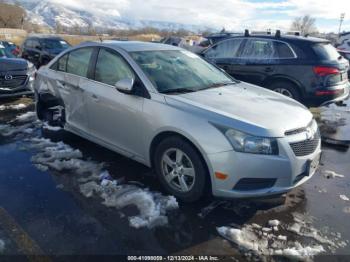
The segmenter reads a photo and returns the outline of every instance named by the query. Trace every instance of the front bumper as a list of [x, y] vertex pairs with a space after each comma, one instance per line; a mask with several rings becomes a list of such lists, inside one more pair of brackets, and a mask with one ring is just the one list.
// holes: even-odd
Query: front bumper
[[[227, 198], [247, 198], [268, 197], [285, 193], [309, 180], [315, 174], [315, 169], [309, 174], [310, 162], [320, 158], [321, 150], [321, 143], [320, 139], [314, 152], [305, 156], [297, 157], [291, 148], [290, 143], [306, 138], [302, 133], [293, 137], [287, 137], [278, 139], [279, 148], [280, 152], [278, 156], [261, 155], [242, 153], [231, 151], [207, 155], [210, 162], [210, 169], [212, 176], [212, 189], [214, 197]], [[215, 171], [229, 175], [225, 180], [220, 180], [215, 178]], [[241, 182], [246, 180], [250, 181], [254, 181], [258, 184], [251, 183], [251, 188], [247, 187], [246, 183], [244, 187], [237, 187]], [[260, 188], [255, 186], [260, 184]]]
[[24, 84], [20, 86], [13, 88], [4, 88], [0, 87], [0, 98], [16, 97], [26, 95], [31, 95], [33, 94], [33, 90], [34, 78], [32, 78], [28, 76], [28, 77]]

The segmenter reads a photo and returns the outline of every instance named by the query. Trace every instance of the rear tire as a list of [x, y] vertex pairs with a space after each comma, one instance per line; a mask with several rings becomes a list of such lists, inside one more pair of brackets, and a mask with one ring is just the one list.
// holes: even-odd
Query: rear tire
[[300, 92], [297, 86], [291, 83], [285, 81], [281, 81], [279, 82], [275, 82], [268, 86], [268, 89], [284, 95], [300, 102], [302, 99]]
[[155, 151], [154, 158], [154, 164], [157, 175], [160, 182], [166, 191], [184, 202], [193, 202], [199, 200], [204, 195], [207, 183], [206, 181], [208, 176], [207, 169], [198, 151], [187, 141], [177, 136], [173, 136], [167, 138], [160, 142]]

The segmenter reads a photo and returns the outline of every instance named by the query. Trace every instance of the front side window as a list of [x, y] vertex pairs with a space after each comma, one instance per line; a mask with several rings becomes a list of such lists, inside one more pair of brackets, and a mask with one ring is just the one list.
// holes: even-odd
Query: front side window
[[67, 73], [69, 73], [80, 76], [85, 77], [87, 77], [89, 65], [91, 57], [93, 50], [93, 48], [80, 48], [82, 49], [75, 50], [69, 53], [67, 64]]
[[120, 80], [127, 78], [135, 78], [134, 73], [122, 57], [118, 55], [112, 51], [105, 49], [100, 49], [97, 60], [95, 74], [95, 80], [109, 85], [114, 85]]
[[214, 58], [232, 58], [236, 57], [239, 48], [243, 40], [244, 39], [231, 39], [229, 40], [225, 40], [219, 43], [211, 48], [205, 53], [205, 57], [209, 59]]
[[69, 47], [69, 45], [66, 41], [57, 39], [46, 39], [42, 41], [42, 44], [45, 49], [50, 49], [48, 50], [55, 49], [65, 49]]
[[160, 50], [158, 51], [148, 51], [130, 52], [131, 56], [141, 68], [159, 92], [166, 93], [175, 92], [180, 90], [186, 92], [192, 92], [213, 87], [217, 87], [223, 85], [235, 83], [233, 79], [214, 66], [204, 60], [198, 56], [190, 52], [182, 50]]
[[243, 52], [242, 50], [241, 58], [250, 59], [272, 59], [276, 57], [277, 55], [273, 46], [273, 45], [272, 41], [263, 39], [248, 39], [246, 43]]

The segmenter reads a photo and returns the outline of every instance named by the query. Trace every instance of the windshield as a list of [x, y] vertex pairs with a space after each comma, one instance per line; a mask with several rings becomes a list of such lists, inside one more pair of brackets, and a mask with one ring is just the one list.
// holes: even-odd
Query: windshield
[[130, 55], [138, 64], [152, 82], [159, 92], [167, 93], [174, 92], [181, 90], [190, 92], [232, 83], [234, 80], [224, 73], [198, 56], [190, 52], [182, 50], [166, 50], [164, 51], [149, 51], [131, 52]]
[[17, 57], [10, 52], [10, 51], [5, 48], [0, 48], [0, 57], [15, 58]]
[[69, 47], [69, 45], [66, 41], [62, 40], [50, 39], [45, 39], [42, 43], [43, 47], [46, 49], [65, 49]]
[[313, 48], [317, 55], [323, 60], [338, 60], [340, 56], [335, 47], [334, 47], [329, 43], [318, 43], [313, 46]]

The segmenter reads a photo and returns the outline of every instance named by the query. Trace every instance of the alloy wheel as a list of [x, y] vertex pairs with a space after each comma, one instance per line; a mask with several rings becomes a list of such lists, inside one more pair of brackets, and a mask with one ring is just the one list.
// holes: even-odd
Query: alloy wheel
[[170, 148], [163, 153], [161, 160], [162, 173], [165, 179], [169, 186], [173, 188], [174, 190], [179, 191], [183, 193], [189, 192], [195, 184], [195, 169], [193, 164], [190, 158], [181, 150], [177, 148]]

